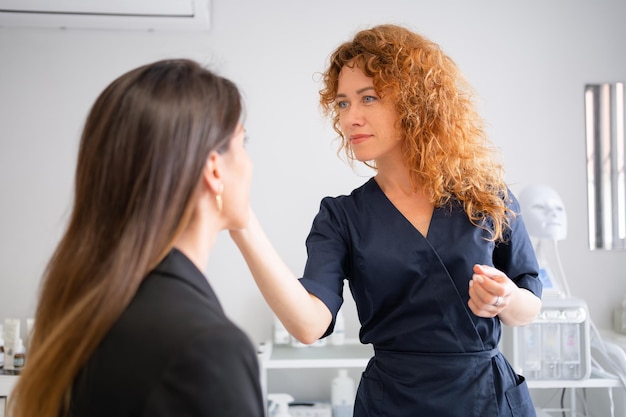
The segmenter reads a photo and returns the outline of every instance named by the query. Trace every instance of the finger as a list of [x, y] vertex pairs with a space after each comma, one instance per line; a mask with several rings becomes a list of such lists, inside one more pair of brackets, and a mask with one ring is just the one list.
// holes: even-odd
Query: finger
[[491, 279], [484, 279], [483, 277], [482, 283], [481, 281], [480, 286], [485, 293], [486, 293], [483, 299], [485, 299], [487, 302], [489, 297], [503, 296], [505, 292], [505, 288], [502, 283]]
[[[497, 278], [485, 277], [484, 275], [474, 274], [472, 278], [478, 284], [488, 293], [494, 297], [499, 296], [504, 296], [508, 293], [507, 286], [510, 281], [503, 272]], [[486, 297], [482, 298], [487, 301]]]
[[498, 287], [498, 283], [491, 279], [487, 278], [483, 275], [478, 274], [474, 274], [471, 281], [475, 284], [475, 291], [479, 294], [481, 299], [485, 300], [492, 295], [499, 295]]
[[471, 283], [469, 291], [470, 299], [474, 300], [474, 303], [478, 306], [485, 306], [493, 304], [494, 300], [497, 295], [492, 293], [486, 286], [491, 284], [489, 279], [486, 279], [480, 275], [476, 275], [474, 279], [469, 283]]
[[483, 304], [484, 303], [478, 303], [473, 299], [468, 300], [468, 305], [470, 309], [476, 316], [480, 317], [489, 318], [497, 316], [498, 311], [495, 307]]
[[474, 272], [480, 274], [497, 281], [502, 281], [506, 279], [507, 275], [499, 269], [492, 267], [488, 265], [484, 265], [476, 264], [474, 267]]
[[503, 298], [504, 297], [498, 296], [497, 295], [496, 299], [492, 305], [492, 306], [497, 308], [498, 307], [502, 304]]
[[487, 279], [477, 274], [477, 278], [470, 281], [471, 282], [469, 290], [470, 302], [471, 302], [470, 307], [475, 314], [482, 317], [492, 317], [498, 314], [505, 306], [505, 300], [504, 287], [500, 286], [491, 279]]

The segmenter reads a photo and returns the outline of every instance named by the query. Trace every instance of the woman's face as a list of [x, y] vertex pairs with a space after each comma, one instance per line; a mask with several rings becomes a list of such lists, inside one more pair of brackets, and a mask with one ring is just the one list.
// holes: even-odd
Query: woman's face
[[245, 130], [242, 124], [239, 124], [232, 138], [228, 151], [222, 154], [224, 162], [224, 174], [223, 183], [224, 185], [222, 197], [223, 203], [223, 215], [226, 219], [228, 229], [242, 228], [247, 224], [249, 212], [249, 200], [252, 172], [252, 164], [245, 148]]
[[346, 143], [352, 150], [356, 159], [360, 161], [375, 161], [379, 166], [383, 159], [400, 157], [401, 136], [396, 127], [397, 115], [393, 103], [382, 98], [378, 95], [374, 87], [372, 78], [367, 76], [358, 66], [350, 67], [346, 65], [341, 70], [338, 79], [338, 86], [336, 98], [336, 110], [339, 116], [339, 124]]

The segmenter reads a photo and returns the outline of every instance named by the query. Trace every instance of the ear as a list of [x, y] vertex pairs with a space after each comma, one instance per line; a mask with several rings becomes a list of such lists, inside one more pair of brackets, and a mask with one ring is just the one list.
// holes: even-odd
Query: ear
[[207, 159], [203, 173], [203, 181], [210, 191], [216, 195], [221, 193], [223, 189], [223, 161], [219, 153], [215, 151], [211, 151]]

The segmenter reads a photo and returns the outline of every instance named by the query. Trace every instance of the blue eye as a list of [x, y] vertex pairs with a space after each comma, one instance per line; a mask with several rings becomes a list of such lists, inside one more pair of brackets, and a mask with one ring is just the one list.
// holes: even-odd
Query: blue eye
[[347, 101], [339, 101], [337, 102], [336, 103], [336, 107], [340, 109], [345, 109], [348, 105]]
[[371, 96], [364, 96], [363, 98], [363, 102], [365, 103], [369, 103], [373, 102], [377, 100], [377, 97]]

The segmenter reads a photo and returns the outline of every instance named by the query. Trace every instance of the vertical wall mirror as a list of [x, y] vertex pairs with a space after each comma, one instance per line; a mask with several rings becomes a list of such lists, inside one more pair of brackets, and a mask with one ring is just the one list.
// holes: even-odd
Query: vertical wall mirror
[[624, 83], [586, 84], [584, 98], [585, 112], [586, 146], [588, 193], [589, 246], [591, 250], [609, 250], [626, 249], [626, 187], [624, 167], [625, 135], [625, 116]]

